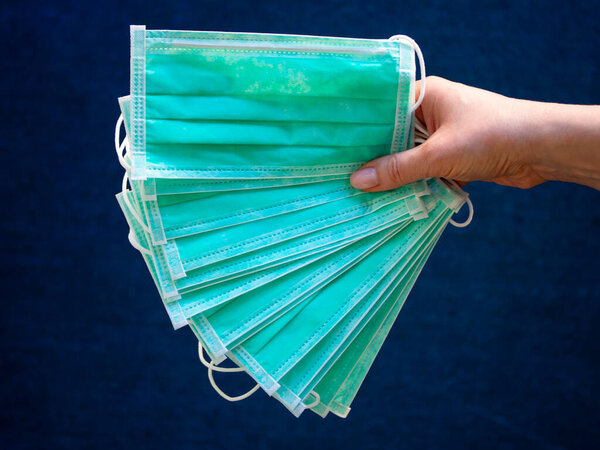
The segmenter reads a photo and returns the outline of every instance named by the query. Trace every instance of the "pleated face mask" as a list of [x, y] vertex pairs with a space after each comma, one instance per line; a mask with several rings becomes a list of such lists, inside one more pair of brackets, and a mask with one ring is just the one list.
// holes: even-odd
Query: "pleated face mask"
[[[122, 112], [114, 135], [119, 162], [126, 170], [118, 200], [130, 229], [129, 242], [140, 251], [175, 329], [189, 325], [198, 340], [199, 355], [214, 389], [228, 401], [242, 400], [261, 388], [297, 417], [307, 408], [324, 417], [330, 412], [346, 418], [357, 392], [418, 276], [447, 224], [463, 226], [470, 222], [473, 210], [469, 198], [455, 183], [439, 179], [423, 180], [388, 192], [365, 193], [350, 186], [349, 175], [368, 160], [408, 148], [427, 139], [426, 130], [413, 116], [425, 93], [425, 80], [415, 103], [415, 54], [419, 57], [421, 76], [425, 76], [423, 58], [415, 42], [404, 36], [375, 40], [248, 33], [153, 31], [135, 25], [131, 29], [131, 95], [118, 99]], [[214, 380], [214, 372], [246, 372], [257, 384], [252, 390], [233, 398], [224, 393]], [[465, 224], [457, 224], [450, 217], [467, 202], [471, 212]], [[219, 366], [228, 358], [236, 367]], [[128, 137], [120, 137], [122, 123]]]
[[[165, 195], [235, 191], [244, 191], [271, 187], [276, 188], [295, 185], [303, 185], [335, 180], [347, 180], [348, 176], [344, 174], [328, 175], [307, 174], [297, 177], [261, 177], [229, 179], [220, 178], [216, 179], [196, 178], [148, 178], [139, 182], [139, 189], [143, 200], [157, 200], [157, 196]], [[125, 161], [123, 153], [124, 147], [119, 150], [120, 142], [120, 125], [124, 124], [129, 138], [131, 134], [131, 96], [119, 97], [119, 103], [122, 114], [117, 124], [115, 136], [118, 154], [122, 165], [130, 172], [131, 168], [129, 163]]]
[[277, 178], [350, 174], [367, 160], [405, 148], [409, 137], [415, 73], [414, 46], [410, 39], [374, 40], [263, 34], [166, 31], [151, 31], [142, 26], [134, 26], [131, 31], [132, 179], [161, 178], [206, 178], [210, 179]]

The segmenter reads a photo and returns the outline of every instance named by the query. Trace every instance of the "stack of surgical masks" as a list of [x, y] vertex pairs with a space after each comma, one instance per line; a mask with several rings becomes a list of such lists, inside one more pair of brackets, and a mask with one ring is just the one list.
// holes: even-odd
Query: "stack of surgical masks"
[[[122, 115], [117, 124], [115, 142], [120, 162], [126, 171], [121, 192], [116, 196], [130, 228], [129, 241], [142, 255], [175, 329], [189, 325], [199, 340], [200, 361], [207, 366], [210, 383], [226, 400], [244, 399], [260, 387], [298, 417], [307, 408], [324, 417], [329, 412], [345, 417], [358, 390], [415, 281], [448, 222], [469, 198], [458, 186], [440, 179], [423, 180], [388, 192], [368, 193], [354, 189], [349, 182], [350, 174], [370, 159], [409, 148], [426, 138], [425, 131], [417, 125], [413, 114], [426, 89], [423, 83], [419, 100], [415, 103], [415, 52], [420, 58], [422, 76], [425, 69], [416, 43], [405, 36], [374, 40], [288, 35], [147, 30], [142, 26], [131, 27], [131, 93], [119, 100]], [[250, 392], [231, 398], [216, 385], [213, 372], [246, 372], [258, 384]], [[220, 365], [226, 358], [233, 362], [226, 368]], [[127, 134], [122, 140], [122, 123]]]

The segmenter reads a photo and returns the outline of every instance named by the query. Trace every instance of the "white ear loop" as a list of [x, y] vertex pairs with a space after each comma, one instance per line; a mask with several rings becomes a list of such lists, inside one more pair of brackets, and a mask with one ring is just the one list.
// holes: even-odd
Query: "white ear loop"
[[130, 212], [144, 230], [148, 233], [150, 233], [150, 229], [144, 222], [139, 215], [136, 210], [129, 201], [127, 194], [127, 181], [129, 180], [127, 172], [125, 172], [122, 183], [122, 190], [124, 203], [125, 203]]
[[118, 157], [118, 159], [123, 168], [129, 171], [131, 170], [131, 166], [126, 162], [124, 154], [124, 150], [129, 148], [128, 139], [126, 136], [120, 144], [120, 136], [121, 128], [123, 124], [124, 120], [123, 114], [121, 114], [118, 119], [116, 124], [115, 131], [115, 147]]
[[[468, 226], [471, 222], [473, 218], [474, 214], [474, 208], [472, 203], [467, 193], [465, 193], [466, 197], [466, 203], [469, 208], [469, 214], [467, 219], [463, 223], [458, 223], [452, 219], [449, 220], [449, 223], [458, 228], [462, 228]], [[454, 180], [448, 179], [444, 179], [462, 192], [464, 192], [460, 186]]]
[[403, 35], [395, 35], [391, 37], [390, 36], [389, 40], [396, 41], [404, 41], [408, 43], [408, 45], [412, 47], [416, 54], [419, 61], [420, 72], [421, 80], [421, 85], [419, 97], [411, 109], [412, 114], [421, 104], [424, 98], [425, 93], [426, 75], [424, 58], [419, 46], [413, 39], [407, 36]]
[[424, 124], [416, 117], [414, 119], [415, 133], [416, 133], [423, 136], [428, 139], [429, 135], [429, 134]]
[[429, 135], [425, 127], [419, 119], [414, 115], [413, 120], [415, 130], [414, 131], [414, 142], [416, 145], [420, 145], [424, 143], [428, 139]]
[[210, 368], [210, 364], [213, 363], [213, 370], [217, 372], [243, 372], [244, 370], [243, 368], [239, 367], [228, 368], [218, 367], [212, 360], [210, 363], [205, 359], [204, 354], [204, 350], [200, 341], [198, 345], [198, 350], [199, 358], [202, 363], [205, 367]]
[[130, 231], [128, 235], [128, 239], [131, 245], [137, 250], [144, 254], [149, 255], [147, 256], [152, 256], [152, 255], [151, 251], [143, 247], [137, 240], [133, 234], [133, 232], [130, 228]]
[[209, 381], [214, 390], [223, 398], [231, 402], [235, 402], [243, 400], [249, 397], [253, 394], [261, 387], [259, 383], [247, 392], [239, 396], [232, 397], [224, 393], [216, 384], [213, 377], [213, 371], [220, 372], [241, 372], [245, 370], [242, 368], [222, 368], [217, 366], [212, 359], [209, 363], [204, 357], [204, 350], [201, 343], [199, 341], [198, 350], [199, 358], [203, 365], [208, 368], [208, 375]]
[[317, 398], [312, 403], [303, 405], [307, 408], [312, 408], [320, 404], [320, 396], [317, 392], [311, 391], [310, 393], [314, 395]]
[[474, 208], [472, 203], [469, 197], [467, 195], [466, 200], [466, 202], [469, 208], [469, 215], [467, 219], [463, 222], [462, 223], [458, 223], [456, 222], [452, 219], [449, 220], [449, 223], [458, 228], [462, 228], [468, 226], [471, 222], [473, 218], [474, 212]]

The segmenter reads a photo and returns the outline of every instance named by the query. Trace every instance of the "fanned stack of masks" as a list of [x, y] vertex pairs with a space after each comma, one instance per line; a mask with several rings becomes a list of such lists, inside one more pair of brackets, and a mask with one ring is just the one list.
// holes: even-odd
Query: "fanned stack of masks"
[[[207, 366], [210, 383], [226, 400], [242, 400], [260, 387], [297, 416], [307, 408], [324, 417], [330, 411], [345, 418], [359, 388], [423, 266], [454, 212], [469, 200], [458, 186], [440, 179], [423, 180], [388, 192], [368, 193], [354, 189], [348, 181], [351, 173], [370, 159], [406, 149], [426, 139], [425, 131], [417, 125], [413, 114], [424, 95], [424, 85], [415, 104], [415, 51], [420, 58], [423, 77], [424, 67], [418, 46], [408, 37], [398, 36], [385, 40], [216, 32], [150, 31], [141, 26], [131, 26], [131, 94], [120, 99], [122, 115], [117, 124], [115, 143], [120, 161], [126, 171], [118, 201], [130, 226], [129, 241], [141, 252], [175, 329], [189, 325], [199, 340], [200, 360]], [[256, 387], [244, 395], [229, 397], [214, 383], [213, 372], [245, 372], [257, 382]], [[218, 366], [224, 359], [232, 360], [234, 367]], [[123, 122], [128, 136], [119, 140]]]

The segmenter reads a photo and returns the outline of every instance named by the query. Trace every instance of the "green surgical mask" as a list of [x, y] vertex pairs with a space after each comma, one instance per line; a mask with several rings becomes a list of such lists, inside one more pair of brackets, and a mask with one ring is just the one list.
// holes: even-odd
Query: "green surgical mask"
[[[255, 378], [264, 389], [279, 400], [293, 413], [297, 415], [320, 394], [316, 387], [343, 354], [348, 359], [348, 352], [352, 353], [350, 343], [366, 329], [379, 328], [395, 304], [402, 304], [437, 240], [456, 208], [460, 208], [465, 200], [464, 194], [437, 179], [433, 179], [428, 182], [432, 191], [442, 194], [437, 205], [428, 218], [407, 228], [409, 234], [404, 236], [399, 234], [380, 250], [392, 248], [392, 254], [378, 256], [375, 251], [336, 279], [330, 284], [254, 334], [226, 354]], [[340, 389], [341, 384], [332, 387], [325, 381], [319, 386], [330, 406], [318, 401], [313, 407], [322, 414], [326, 413], [331, 405], [336, 408], [334, 400], [327, 400], [326, 386], [330, 393]], [[358, 280], [380, 276], [375, 284], [369, 282], [356, 284]], [[332, 304], [332, 299], [345, 304], [345, 308]], [[383, 259], [375, 271], [372, 264]], [[329, 353], [334, 346], [338, 349], [333, 355]], [[344, 293], [344, 289], [353, 290], [354, 294]], [[399, 296], [389, 297], [392, 290]], [[235, 318], [231, 323], [241, 323]], [[306, 336], [312, 336], [312, 340], [306, 340]], [[360, 382], [354, 384], [357, 391]], [[332, 308], [329, 312], [324, 306]], [[360, 352], [354, 358], [360, 358]], [[345, 380], [348, 384], [354, 380]], [[334, 310], [338, 316], [332, 315]]]
[[[310, 404], [312, 399], [308, 396], [313, 390], [317, 383], [328, 371], [337, 358], [346, 350], [362, 328], [377, 311], [389, 302], [394, 301], [398, 298], [390, 299], [389, 295], [396, 285], [402, 285], [407, 295], [412, 285], [410, 281], [413, 273], [420, 271], [422, 265], [417, 265], [417, 262], [426, 262], [421, 258], [439, 235], [440, 227], [447, 219], [451, 213], [446, 209], [435, 222], [431, 222], [426, 232], [417, 239], [414, 243], [377, 282], [368, 292], [359, 294], [355, 300], [354, 305], [348, 305], [347, 311], [339, 321], [314, 345], [291, 365], [279, 380], [278, 394], [288, 407], [295, 408], [302, 400], [306, 404]], [[322, 292], [326, 293], [327, 289]]]
[[[172, 195], [158, 196], [157, 200], [146, 201], [150, 229], [154, 244], [166, 243], [168, 239], [174, 239], [248, 223], [253, 221], [276, 216], [317, 206], [359, 195], [360, 191], [353, 188], [347, 179], [304, 185], [293, 185], [286, 187], [232, 191], [216, 193]], [[198, 215], [197, 210], [205, 211], [203, 215]], [[240, 204], [248, 206], [240, 209]]]
[[315, 404], [311, 408], [314, 412], [324, 417], [331, 409], [335, 414], [345, 417], [349, 411], [349, 407], [384, 340], [390, 327], [393, 323], [442, 231], [440, 228], [434, 239], [428, 243], [424, 251], [407, 271], [397, 278], [391, 286], [387, 289], [381, 306], [375, 310], [366, 323], [357, 328], [356, 336], [351, 336], [351, 342], [344, 342], [341, 355], [339, 349], [329, 361], [326, 368], [321, 368], [322, 376], [310, 395], [304, 400], [305, 404]]
[[144, 26], [132, 26], [131, 31], [131, 151], [132, 179], [175, 178], [237, 179], [348, 175], [368, 160], [406, 148], [410, 134], [415, 72], [414, 43], [408, 38], [376, 40], [240, 33], [191, 32], [146, 30]]
[[[388, 245], [377, 248], [339, 277], [319, 291], [310, 301], [303, 302], [300, 312], [292, 311], [293, 318], [281, 330], [278, 323], [274, 322], [245, 341], [238, 347], [231, 350], [232, 356], [246, 367], [256, 380], [266, 380], [264, 388], [281, 384], [282, 378], [292, 370], [294, 366], [359, 304], [364, 297], [373, 294], [370, 304], [382, 294], [381, 289], [385, 288], [384, 282], [396, 264], [405, 262], [410, 259], [411, 252], [425, 233], [429, 230], [434, 230], [439, 217], [447, 211], [442, 206], [434, 211], [434, 219], [421, 221], [412, 226], [400, 231], [391, 238]], [[287, 405], [293, 409], [300, 400], [298, 396], [300, 392], [291, 392], [289, 387], [290, 394], [295, 394], [296, 403]]]

